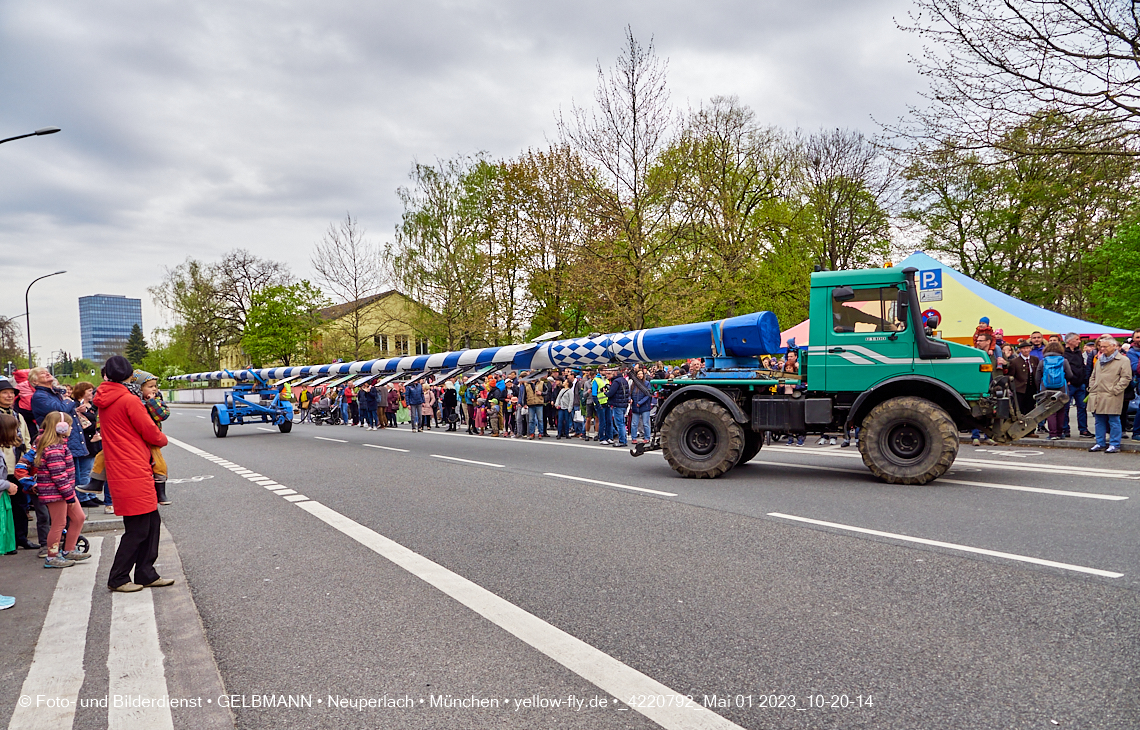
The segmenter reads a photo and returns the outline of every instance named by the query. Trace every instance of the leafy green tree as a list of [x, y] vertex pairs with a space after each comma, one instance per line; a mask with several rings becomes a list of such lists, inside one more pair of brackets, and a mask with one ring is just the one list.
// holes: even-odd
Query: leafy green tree
[[1101, 276], [1090, 285], [1087, 296], [1091, 315], [1097, 320], [1107, 325], [1131, 330], [1140, 327], [1140, 218], [1135, 217], [1119, 228], [1116, 234], [1090, 256], [1090, 264], [1102, 272]]
[[146, 357], [149, 351], [143, 332], [140, 325], [134, 324], [128, 337], [125, 349], [124, 354], [132, 363], [141, 363]]
[[313, 339], [314, 331], [321, 321], [317, 311], [329, 304], [321, 292], [307, 281], [303, 281], [288, 286], [276, 285], [269, 286], [253, 294], [241, 343], [256, 365], [262, 365], [277, 361], [288, 367], [294, 358], [305, 355]]

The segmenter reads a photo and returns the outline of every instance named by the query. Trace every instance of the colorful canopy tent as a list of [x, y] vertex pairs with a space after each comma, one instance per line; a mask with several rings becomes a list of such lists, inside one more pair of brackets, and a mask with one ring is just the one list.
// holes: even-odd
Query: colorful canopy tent
[[[1025, 302], [980, 283], [922, 252], [915, 252], [895, 266], [902, 268], [917, 267], [916, 282], [919, 287], [920, 303], [925, 313], [933, 309], [940, 315], [939, 334], [944, 339], [972, 345], [972, 338], [981, 317], [988, 317], [993, 328], [1002, 330], [1005, 342], [1015, 342], [1037, 330], [1046, 335], [1074, 332], [1086, 339], [1106, 333], [1120, 337], [1130, 336], [1130, 332], [1057, 313]], [[790, 337], [795, 337], [797, 347], [808, 345], [808, 319], [781, 333], [781, 344], [785, 345]]]

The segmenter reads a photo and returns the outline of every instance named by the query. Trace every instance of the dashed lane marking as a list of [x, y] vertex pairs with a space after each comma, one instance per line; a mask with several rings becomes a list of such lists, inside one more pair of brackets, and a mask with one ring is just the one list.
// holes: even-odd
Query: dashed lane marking
[[556, 473], [544, 473], [545, 476], [576, 481], [641, 492], [670, 497], [675, 497], [679, 495], [668, 492], [620, 484], [575, 476]]
[[314, 439], [327, 441], [341, 443], [347, 443], [347, 441], [339, 439], [317, 436], [313, 436]]
[[434, 458], [438, 458], [447, 460], [496, 468], [504, 468], [505, 465], [473, 460], [465, 459], [451, 456], [435, 454], [430, 454]]
[[877, 536], [891, 539], [1000, 558], [1111, 578], [1120, 578], [1124, 574], [1038, 558], [916, 537], [802, 517], [772, 512], [768, 516], [847, 531]]
[[405, 449], [387, 446], [366, 443], [362, 445], [367, 447], [392, 451], [404, 453], [409, 453], [409, 449]]

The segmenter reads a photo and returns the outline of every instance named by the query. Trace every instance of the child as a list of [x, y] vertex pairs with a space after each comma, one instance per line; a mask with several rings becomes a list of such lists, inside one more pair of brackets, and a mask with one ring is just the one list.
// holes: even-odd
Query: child
[[500, 420], [501, 411], [499, 403], [497, 399], [491, 398], [487, 407], [487, 420], [490, 426], [492, 432], [491, 436], [498, 437], [500, 434], [501, 423]]
[[[59, 568], [72, 567], [77, 561], [91, 558], [90, 554], [74, 551], [86, 516], [78, 501], [75, 491], [75, 467], [67, 442], [72, 426], [72, 416], [58, 411], [53, 411], [45, 415], [33, 463], [36, 473], [36, 488], [40, 501], [47, 505], [51, 518], [51, 524], [47, 542], [47, 555], [44, 568]], [[68, 528], [62, 554], [60, 550], [60, 541], [66, 524]]]
[[483, 398], [478, 398], [476, 402], [475, 417], [475, 432], [479, 435], [484, 435], [486, 424], [486, 415], [485, 402]]
[[[0, 453], [0, 554], [8, 555], [17, 553], [16, 528], [10, 497], [16, 495], [19, 488], [17, 484], [8, 480], [7, 464], [5, 458]], [[0, 413], [0, 448], [17, 448], [22, 444], [19, 428], [19, 423], [14, 416]], [[21, 508], [21, 516], [26, 526], [27, 520], [26, 512]]]
[[[136, 369], [128, 386], [140, 399], [158, 428], [162, 430], [162, 422], [169, 418], [170, 412], [159, 391], [156, 376], [148, 372]], [[150, 446], [151, 462], [157, 497], [159, 505], [167, 505], [171, 503], [166, 494], [165, 488], [168, 475], [167, 465], [159, 447]]]

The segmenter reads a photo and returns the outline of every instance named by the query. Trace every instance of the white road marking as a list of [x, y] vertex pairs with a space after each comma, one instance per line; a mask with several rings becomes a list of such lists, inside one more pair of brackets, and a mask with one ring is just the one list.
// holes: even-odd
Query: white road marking
[[[34, 700], [38, 695], [69, 700], [66, 704], [60, 702], [54, 707], [36, 707], [34, 702], [26, 708], [17, 702], [8, 726], [10, 730], [58, 730], [72, 726], [79, 692], [85, 677], [83, 663], [92, 596], [98, 566], [80, 564], [61, 571], [35, 649], [31, 665], [20, 694]], [[103, 537], [87, 537], [94, 556], [86, 563], [98, 563]]]
[[314, 436], [315, 439], [333, 442], [344, 443], [348, 441], [339, 439], [326, 437]]
[[246, 479], [251, 479], [266, 478], [262, 474], [254, 472], [249, 473], [244, 475]]
[[261, 483], [261, 485], [268, 490], [273, 490], [282, 488], [284, 486], [274, 481], [269, 482]]
[[[669, 730], [744, 730], [700, 705], [690, 705], [685, 696], [464, 578], [316, 501], [297, 499], [297, 506], [416, 576], [615, 697], [646, 695], [664, 699], [662, 706], [640, 707], [634, 709]], [[207, 453], [170, 437], [170, 443], [202, 456]]]
[[291, 489], [285, 488], [287, 489], [274, 490], [273, 493], [280, 496], [296, 494], [296, 491]]
[[545, 476], [570, 480], [630, 490], [671, 497], [679, 496], [677, 494], [663, 491], [625, 485], [592, 479], [556, 473], [544, 473]]
[[449, 456], [436, 454], [432, 454], [431, 457], [453, 461], [478, 465], [497, 468], [504, 468], [504, 465], [472, 460]]
[[404, 453], [409, 453], [409, 450], [400, 448], [393, 447], [374, 444], [363, 444], [363, 446], [380, 449], [387, 450]]
[[196, 417], [200, 418], [205, 419], [205, 417], [200, 415], [196, 415]]
[[[1022, 486], [998, 484], [941, 477], [926, 486], [934, 486], [945, 483], [1014, 491], [1020, 491], [1061, 496], [1086, 498], [1113, 501], [1128, 500], [1127, 496], [1091, 493]], [[761, 464], [785, 468], [793, 468], [836, 472], [870, 476], [870, 472], [866, 470], [840, 468], [815, 465], [753, 459], [748, 464]]]
[[[160, 646], [152, 594], [150, 588], [133, 593], [113, 593], [109, 651], [107, 661], [109, 676], [108, 695], [128, 695], [147, 698], [162, 698], [168, 695], [164, 669], [164, 655]], [[174, 730], [170, 707], [116, 707], [111, 703], [108, 708], [108, 729], [113, 730], [132, 730], [139, 727]]]
[[[628, 452], [624, 449], [615, 449], [610, 446], [600, 445], [593, 445], [586, 443], [573, 443], [573, 439], [560, 441], [553, 437], [546, 437], [542, 439], [529, 439], [525, 438], [503, 439], [501, 440], [519, 443], [540, 444], [563, 447], [583, 448], [601, 450], [619, 454]], [[496, 439], [488, 435], [481, 435], [454, 432], [450, 434], [445, 430], [434, 430], [426, 433], [454, 438], [456, 437], [481, 439], [485, 441]]]
[[302, 494], [296, 494], [292, 495], [283, 497], [287, 501], [292, 502], [296, 502], [308, 500], [306, 496]]
[[1109, 571], [997, 551], [887, 532], [802, 517], [772, 512], [768, 516], [876, 536], [978, 554], [1090, 574], [1110, 578], [1120, 578], [1124, 574]]
[[275, 429], [273, 429], [262, 427], [257, 427], [258, 431], [259, 430], [270, 432], [275, 432]]
[[692, 705], [685, 696], [511, 603], [480, 586], [316, 501], [298, 502], [299, 507], [434, 587], [613, 696], [625, 698], [638, 695], [652, 696], [661, 700], [660, 705], [631, 708], [669, 730], [741, 730], [738, 726], [699, 704]]

